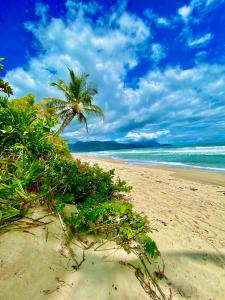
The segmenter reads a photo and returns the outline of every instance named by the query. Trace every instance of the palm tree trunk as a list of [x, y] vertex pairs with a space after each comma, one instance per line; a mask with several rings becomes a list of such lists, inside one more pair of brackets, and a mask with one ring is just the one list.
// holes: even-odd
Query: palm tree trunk
[[53, 136], [55, 136], [53, 137], [57, 136], [64, 131], [64, 130], [70, 123], [75, 116], [75, 115], [72, 114], [70, 115], [66, 118], [64, 120], [60, 127], [55, 133]]

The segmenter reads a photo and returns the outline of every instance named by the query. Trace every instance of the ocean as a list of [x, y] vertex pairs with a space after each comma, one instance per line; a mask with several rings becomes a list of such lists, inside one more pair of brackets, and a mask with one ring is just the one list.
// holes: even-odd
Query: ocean
[[222, 172], [225, 173], [225, 146], [194, 146], [184, 147], [173, 146], [169, 147], [151, 147], [145, 148], [102, 151], [79, 153], [79, 155], [95, 156], [96, 157], [109, 158], [122, 160], [131, 164], [147, 165], [152, 166], [178, 167], [183, 168], [188, 168], [218, 172]]

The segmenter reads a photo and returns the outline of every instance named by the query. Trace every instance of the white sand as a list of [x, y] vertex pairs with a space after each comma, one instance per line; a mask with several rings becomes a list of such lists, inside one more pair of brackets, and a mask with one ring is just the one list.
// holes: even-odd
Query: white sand
[[137, 166], [133, 166], [117, 161], [96, 158], [84, 157], [80, 157], [81, 160], [93, 163], [97, 163], [105, 169], [116, 168], [116, 173], [134, 187], [129, 198], [138, 212], [143, 211], [149, 218], [153, 227], [157, 230], [152, 234], [161, 252], [165, 262], [165, 273], [171, 286], [177, 295], [179, 299], [192, 299], [207, 300], [211, 299], [216, 300], [225, 300], [225, 195], [223, 194], [225, 183], [225, 174], [218, 174], [188, 170], [165, 169]]
[[[42, 219], [46, 222], [52, 220], [53, 222], [47, 226], [34, 228], [29, 230], [31, 234], [24, 232], [19, 232], [11, 231], [0, 236], [0, 300], [86, 300], [90, 299], [103, 300], [108, 299], [113, 300], [117, 299], [121, 300], [130, 299], [150, 299], [141, 287], [132, 270], [127, 267], [120, 264], [119, 261], [129, 261], [133, 263], [135, 259], [132, 255], [128, 257], [123, 250], [101, 251], [94, 251], [93, 249], [85, 251], [85, 260], [77, 272], [73, 266], [75, 265], [67, 249], [63, 243], [64, 237], [61, 225], [58, 219], [53, 216]], [[71, 243], [78, 262], [82, 259], [82, 250]], [[31, 216], [37, 218], [47, 213], [40, 211]]]

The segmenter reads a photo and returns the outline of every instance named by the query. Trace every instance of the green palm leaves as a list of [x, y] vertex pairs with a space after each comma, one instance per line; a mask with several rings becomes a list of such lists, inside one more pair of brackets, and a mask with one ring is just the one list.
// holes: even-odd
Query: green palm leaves
[[7, 94], [8, 98], [10, 95], [13, 95], [13, 90], [9, 84], [10, 83], [3, 81], [1, 78], [0, 81], [0, 92], [2, 92], [6, 94]]
[[65, 99], [51, 98], [44, 98], [44, 102], [45, 101], [54, 105], [58, 113], [59, 118], [63, 121], [59, 129], [56, 133], [57, 135], [61, 133], [68, 126], [72, 120], [76, 117], [78, 121], [84, 125], [88, 132], [88, 128], [87, 119], [89, 115], [96, 115], [103, 118], [104, 116], [102, 109], [97, 105], [93, 105], [94, 97], [98, 93], [97, 89], [88, 83], [89, 74], [83, 74], [77, 77], [72, 69], [69, 69], [70, 81], [68, 84], [61, 80], [56, 83], [52, 81], [51, 86], [55, 86], [64, 93]]
[[[3, 66], [4, 67], [0, 62], [0, 71], [3, 70]], [[0, 56], [0, 61], [3, 61], [4, 59], [5, 58], [1, 58]]]
[[[13, 90], [9, 84], [10, 83], [6, 82], [0, 78], [0, 92], [2, 92], [6, 94], [7, 94], [8, 97], [12, 95], [13, 95]], [[0, 71], [2, 71], [4, 67], [0, 62]], [[4, 58], [0, 58], [0, 61], [4, 60]]]

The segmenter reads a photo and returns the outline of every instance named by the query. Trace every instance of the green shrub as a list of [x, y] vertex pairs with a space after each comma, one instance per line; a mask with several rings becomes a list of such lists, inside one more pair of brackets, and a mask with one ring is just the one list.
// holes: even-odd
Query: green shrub
[[155, 243], [148, 235], [150, 231], [148, 219], [142, 216], [134, 211], [131, 204], [123, 201], [119, 201], [114, 199], [103, 202], [99, 197], [95, 198], [88, 198], [83, 205], [77, 206], [78, 210], [69, 217], [65, 217], [65, 221], [68, 227], [73, 234], [73, 235], [77, 236], [88, 233], [102, 236], [103, 238], [113, 240], [122, 247], [129, 253], [133, 250], [139, 253], [147, 253], [152, 257], [158, 257], [159, 252]]
[[150, 231], [147, 219], [134, 211], [131, 204], [119, 199], [118, 194], [129, 192], [131, 188], [122, 180], [115, 177], [114, 170], [105, 171], [97, 165], [91, 166], [72, 159], [66, 144], [58, 137], [54, 137], [54, 132], [51, 128], [57, 124], [57, 118], [52, 115], [51, 108], [38, 105], [34, 105], [34, 98], [31, 94], [18, 100], [4, 100], [0, 106], [0, 149], [1, 153], [0, 162], [0, 222], [5, 226], [16, 219], [24, 216], [29, 208], [37, 204], [46, 204], [52, 212], [62, 213], [66, 204], [75, 204], [78, 211], [65, 219], [67, 226], [73, 234], [83, 234], [87, 233], [98, 234], [107, 239], [113, 239], [128, 252], [135, 251], [139, 253], [146, 253], [152, 257], [159, 255], [156, 245], [148, 235]]
[[125, 182], [119, 179], [114, 180], [114, 170], [105, 171], [96, 165], [92, 167], [87, 164], [82, 164], [79, 160], [75, 161], [71, 159], [67, 145], [58, 137], [54, 137], [50, 127], [57, 125], [57, 119], [49, 113], [49, 107], [47, 111], [41, 106], [34, 105], [34, 96], [29, 94], [20, 99], [10, 101], [6, 99], [0, 107], [0, 133], [1, 169], [0, 174], [1, 182], [0, 195], [1, 199], [5, 199], [6, 195], [10, 199], [15, 199], [16, 204], [18, 199], [16, 186], [18, 181], [26, 193], [30, 194], [35, 193], [40, 195], [40, 199], [48, 205], [52, 209], [61, 210], [68, 201], [68, 197], [64, 195], [70, 195], [70, 203], [83, 203], [88, 197], [97, 195], [103, 201], [112, 197], [120, 192], [128, 192], [130, 189]]

